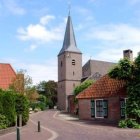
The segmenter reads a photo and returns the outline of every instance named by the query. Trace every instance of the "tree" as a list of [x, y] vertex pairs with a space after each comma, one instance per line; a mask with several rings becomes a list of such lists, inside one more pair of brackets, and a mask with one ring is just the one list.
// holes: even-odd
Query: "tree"
[[128, 118], [134, 119], [137, 121], [135, 122], [140, 124], [140, 53], [137, 58], [136, 58], [134, 62], [131, 62], [127, 59], [126, 58], [119, 61], [118, 65], [109, 72], [109, 75], [111, 78], [124, 80], [126, 81], [126, 85], [127, 89], [128, 99], [126, 105], [126, 111]]
[[26, 89], [28, 89], [32, 84], [32, 78], [28, 75], [26, 74], [26, 70], [21, 70], [17, 72], [16, 78], [13, 79], [12, 83], [9, 88], [16, 92], [20, 93], [21, 94], [26, 94]]
[[47, 100], [47, 104], [51, 107], [54, 107], [52, 106], [56, 105], [57, 99], [57, 82], [50, 80], [49, 81], [45, 82], [47, 81], [43, 81], [39, 83], [36, 87], [37, 90], [39, 94], [45, 95], [47, 99], [45, 100]]
[[35, 86], [31, 87], [26, 88], [26, 94], [27, 98], [31, 101], [29, 102], [33, 102], [36, 101], [39, 97], [39, 95], [35, 87]]

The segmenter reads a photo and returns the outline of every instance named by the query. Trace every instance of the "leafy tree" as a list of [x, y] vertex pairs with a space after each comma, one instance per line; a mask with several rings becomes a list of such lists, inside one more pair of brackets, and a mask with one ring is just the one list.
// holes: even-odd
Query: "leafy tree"
[[55, 104], [56, 106], [57, 98], [57, 82], [51, 80], [47, 82], [45, 81], [40, 82], [36, 87], [37, 90], [39, 94], [45, 95], [47, 99], [47, 103], [50, 107], [51, 105], [51, 109]]
[[130, 118], [135, 119], [137, 123], [140, 123], [140, 53], [137, 58], [136, 58], [134, 62], [131, 62], [127, 59], [120, 60], [117, 66], [109, 72], [109, 76], [112, 78], [117, 79], [121, 79], [126, 81], [126, 85], [127, 89], [128, 98], [126, 106], [126, 111], [128, 118]]
[[21, 70], [17, 72], [16, 78], [13, 79], [12, 84], [8, 87], [11, 89], [16, 92], [23, 94], [26, 94], [26, 90], [30, 87], [32, 86], [32, 78], [30, 76], [26, 74], [26, 70]]
[[39, 96], [38, 92], [37, 92], [35, 87], [29, 87], [27, 88], [26, 89], [26, 95], [28, 99], [32, 102], [37, 101], [39, 97]]

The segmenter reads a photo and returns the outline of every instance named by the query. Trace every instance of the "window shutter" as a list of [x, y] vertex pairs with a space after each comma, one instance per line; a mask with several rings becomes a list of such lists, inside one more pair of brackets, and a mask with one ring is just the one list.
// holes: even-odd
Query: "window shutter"
[[104, 118], [107, 118], [108, 116], [108, 100], [103, 100], [103, 114]]
[[91, 101], [91, 117], [95, 117], [95, 103], [93, 99]]

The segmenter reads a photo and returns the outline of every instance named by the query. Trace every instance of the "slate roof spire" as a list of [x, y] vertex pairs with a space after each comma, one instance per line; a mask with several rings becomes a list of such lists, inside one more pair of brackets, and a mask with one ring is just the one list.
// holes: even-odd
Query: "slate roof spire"
[[58, 55], [62, 54], [62, 53], [67, 51], [68, 52], [72, 52], [81, 53], [81, 52], [77, 47], [77, 46], [74, 33], [72, 22], [70, 14], [70, 10], [69, 12], [67, 22], [66, 27], [64, 39], [62, 48], [59, 53]]

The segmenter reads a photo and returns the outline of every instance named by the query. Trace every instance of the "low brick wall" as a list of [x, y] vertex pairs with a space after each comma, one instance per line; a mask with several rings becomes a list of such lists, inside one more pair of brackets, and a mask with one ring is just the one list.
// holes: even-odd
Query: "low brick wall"
[[0, 130], [0, 136], [5, 134], [10, 133], [16, 131], [16, 127], [12, 127], [8, 128]]

